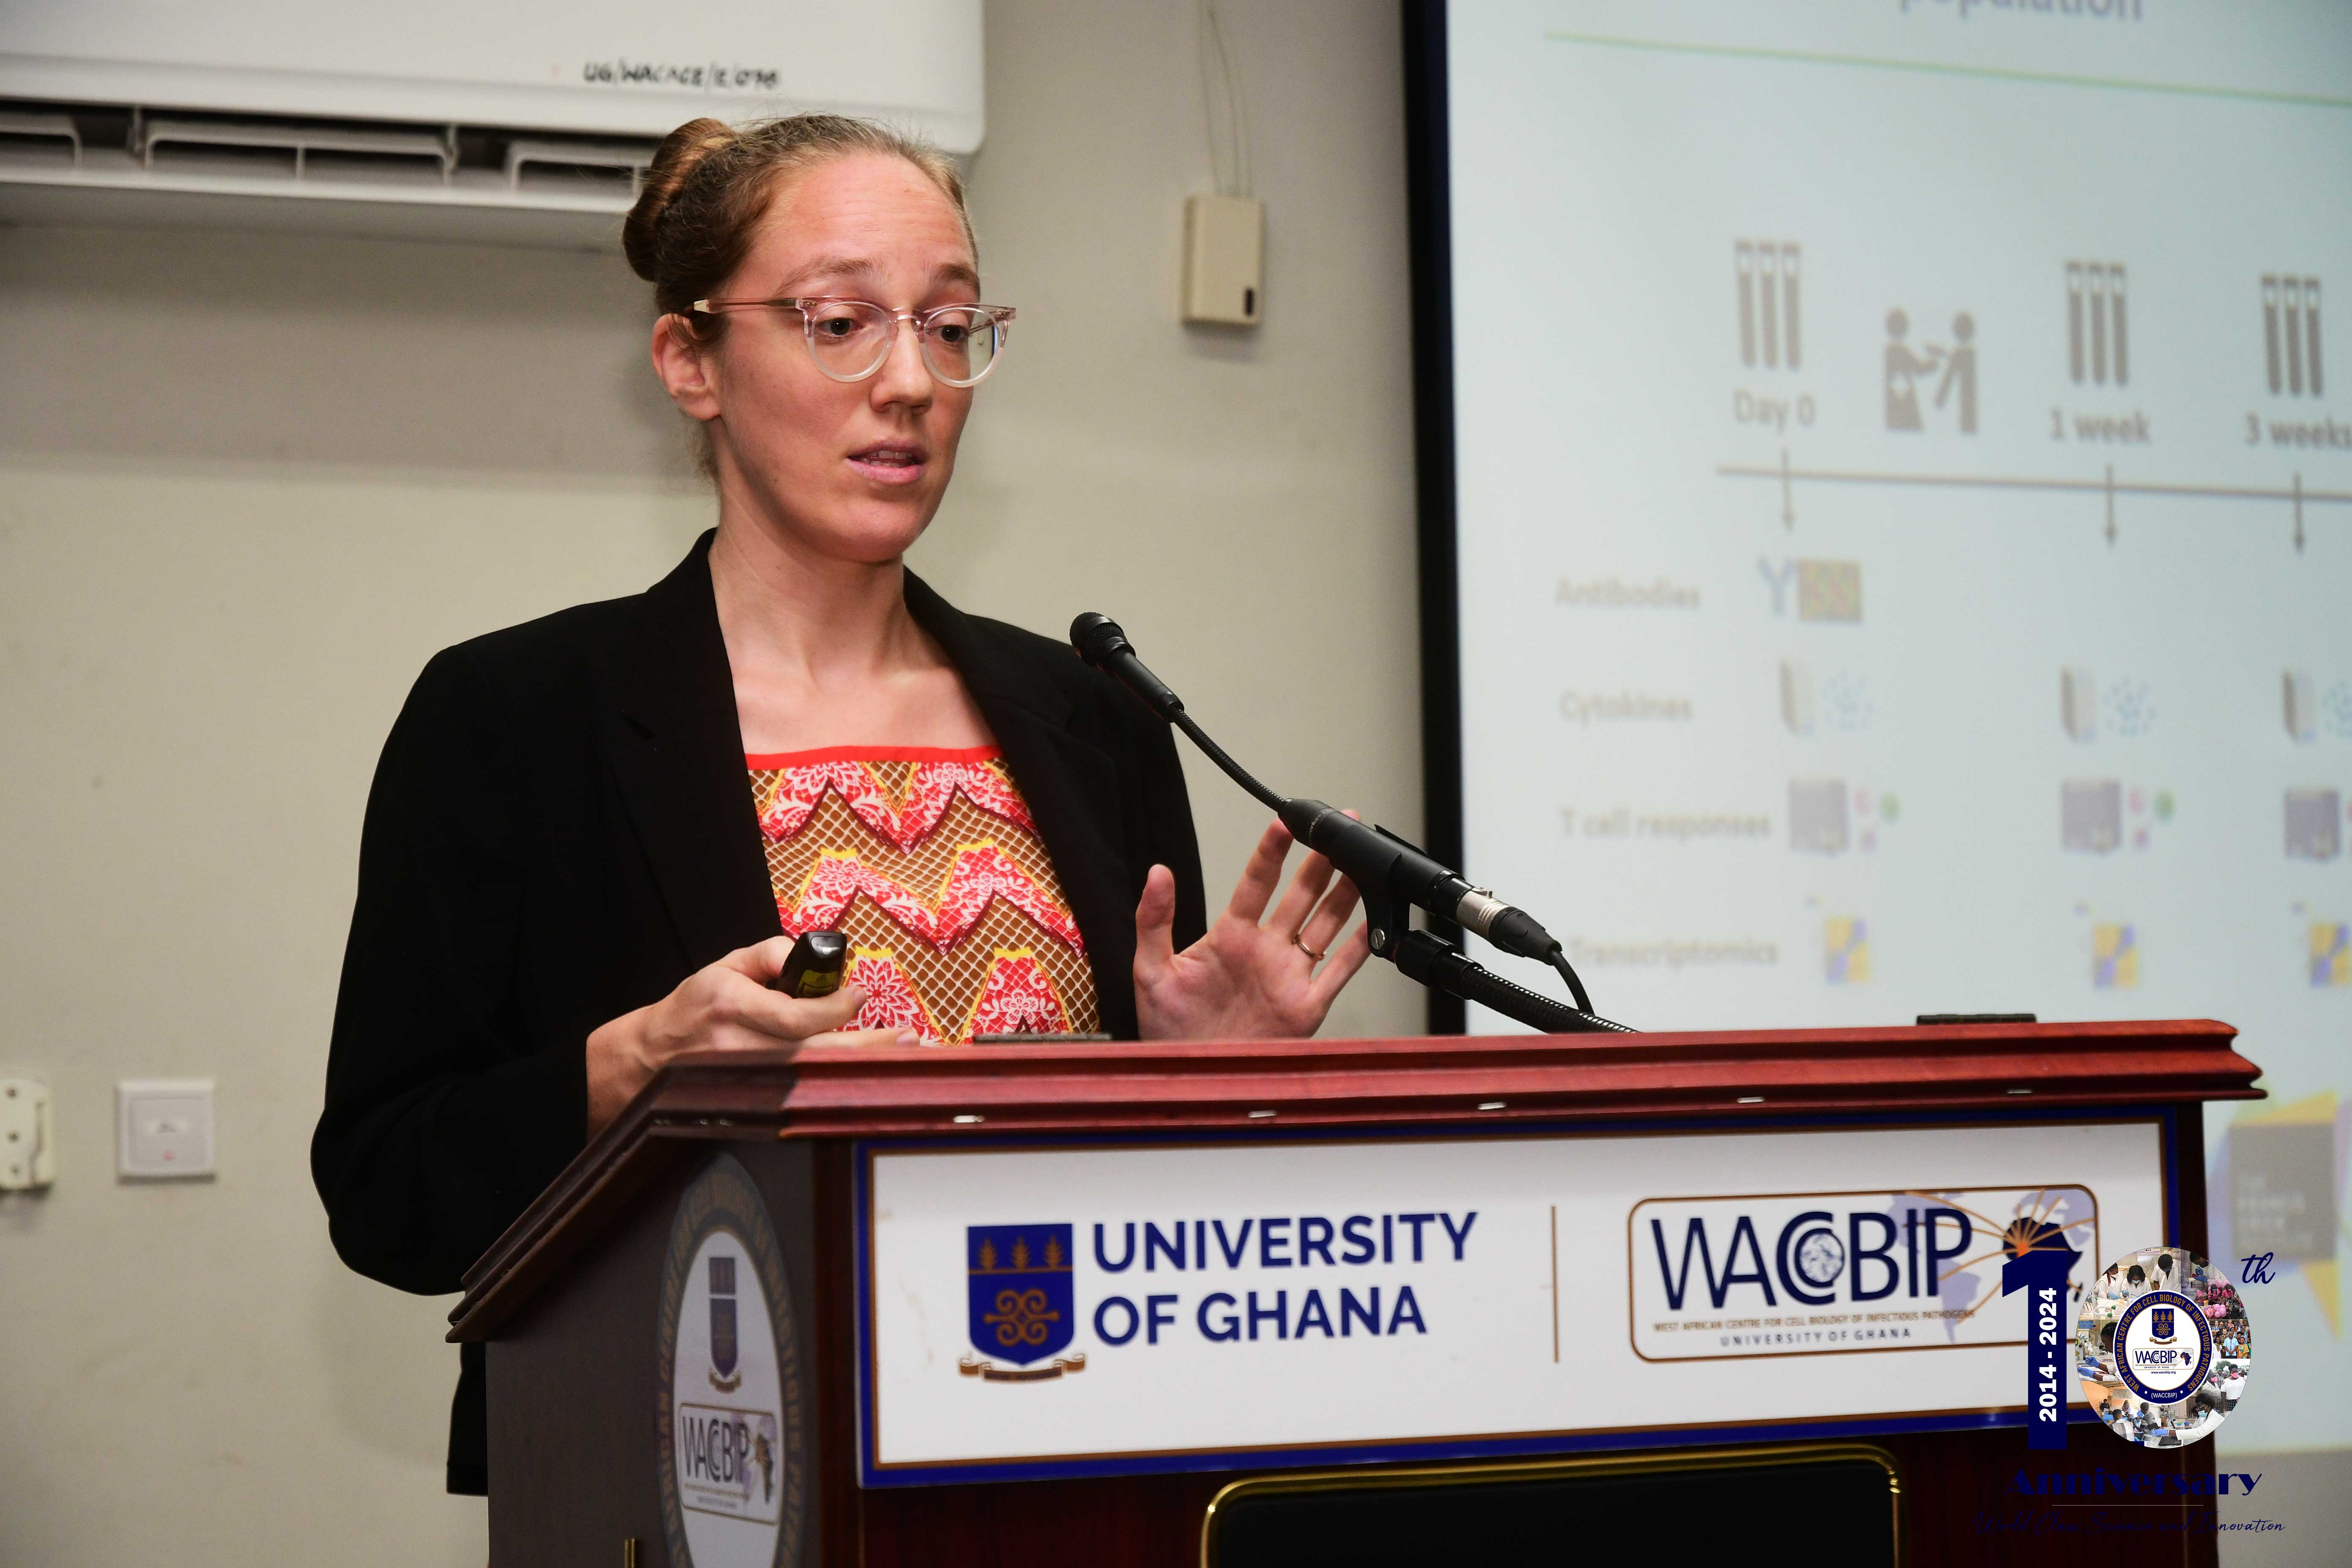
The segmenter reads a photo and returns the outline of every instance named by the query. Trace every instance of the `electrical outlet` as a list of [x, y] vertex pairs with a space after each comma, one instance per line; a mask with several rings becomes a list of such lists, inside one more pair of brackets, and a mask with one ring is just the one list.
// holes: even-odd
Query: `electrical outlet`
[[0, 1192], [44, 1189], [55, 1182], [56, 1167], [49, 1091], [46, 1085], [28, 1078], [0, 1078]]
[[123, 1177], [177, 1179], [209, 1177], [215, 1173], [214, 1082], [210, 1079], [121, 1080], [117, 1086], [118, 1119], [118, 1172]]

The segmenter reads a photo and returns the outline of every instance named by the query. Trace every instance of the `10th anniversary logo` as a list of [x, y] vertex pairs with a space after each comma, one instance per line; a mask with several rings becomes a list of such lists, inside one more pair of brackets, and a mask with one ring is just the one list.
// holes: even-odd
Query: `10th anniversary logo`
[[2226, 1277], [2180, 1248], [2157, 1247], [2136, 1252], [2111, 1263], [2087, 1294], [2074, 1340], [2082, 1394], [2110, 1431], [2132, 1443], [2153, 1447], [2176, 1447], [2208, 1437], [2238, 1405], [2251, 1364], [2252, 1335], [2243, 1302]]

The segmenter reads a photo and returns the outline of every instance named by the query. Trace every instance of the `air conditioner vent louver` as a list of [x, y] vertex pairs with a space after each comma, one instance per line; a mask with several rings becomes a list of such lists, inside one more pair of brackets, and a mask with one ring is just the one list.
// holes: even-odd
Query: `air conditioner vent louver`
[[458, 163], [455, 127], [436, 133], [407, 129], [333, 126], [275, 119], [149, 117], [136, 116], [128, 152], [151, 174], [158, 169], [256, 173], [281, 170], [294, 178], [380, 180], [386, 176], [421, 177], [436, 184], [447, 184]]
[[35, 221], [206, 223], [226, 217], [233, 225], [608, 246], [635, 195], [657, 141], [498, 128], [152, 110], [139, 106], [61, 106], [0, 100], [0, 184], [8, 212], [31, 211]]
[[509, 143], [504, 166], [512, 189], [603, 189], [632, 202], [649, 164], [654, 144], [635, 142], [527, 140], [518, 139]]
[[26, 166], [59, 166], [79, 169], [82, 159], [82, 139], [70, 115], [0, 109], [0, 167]]

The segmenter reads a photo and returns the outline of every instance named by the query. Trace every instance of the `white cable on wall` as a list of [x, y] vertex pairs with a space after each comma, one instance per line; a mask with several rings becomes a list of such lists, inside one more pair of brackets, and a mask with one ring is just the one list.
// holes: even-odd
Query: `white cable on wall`
[[1199, 16], [1202, 99], [1213, 177], [1219, 195], [1248, 196], [1254, 194], [1246, 106], [1237, 56], [1213, 4], [1202, 0]]

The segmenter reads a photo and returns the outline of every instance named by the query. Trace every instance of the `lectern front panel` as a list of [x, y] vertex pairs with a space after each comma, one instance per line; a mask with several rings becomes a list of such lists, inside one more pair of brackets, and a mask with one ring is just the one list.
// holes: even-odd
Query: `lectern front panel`
[[[488, 1345], [492, 1560], [497, 1568], [575, 1563], [773, 1568], [808, 1568], [953, 1561], [971, 1568], [1186, 1568], [1209, 1547], [1225, 1568], [1364, 1525], [1348, 1556], [1495, 1521], [1590, 1557], [1606, 1520], [1695, 1510], [1639, 1477], [1749, 1464], [1762, 1447], [1883, 1450], [1902, 1475], [1902, 1560], [1916, 1568], [2002, 1560], [2104, 1568], [2145, 1559], [2147, 1535], [2041, 1537], [2017, 1498], [2125, 1461], [2061, 1378], [2066, 1449], [2029, 1449], [2023, 1419], [2052, 1405], [2021, 1304], [2121, 1255], [2158, 1242], [2204, 1250], [2203, 1103], [2260, 1095], [2226, 1024], [2188, 1021], [1586, 1037], [1045, 1044], [979, 1051], [832, 1047], [698, 1054], [671, 1063], [470, 1270], [450, 1337]], [[1762, 1540], [1864, 1562], [1886, 1499], [1857, 1468], [1853, 1498], [1778, 1488]], [[2216, 1485], [2210, 1444], [2127, 1453], [2163, 1501], [2143, 1510], [2190, 1565], [2213, 1561], [2190, 1505]], [[1475, 1473], [1443, 1510], [1408, 1494], [1435, 1469]], [[1336, 1512], [1312, 1498], [1330, 1476], [1370, 1489]], [[1481, 1537], [1471, 1557], [1507, 1563], [1512, 1542]]]
[[2166, 1239], [2175, 1226], [2167, 1117], [2142, 1113], [1666, 1129], [1653, 1125], [1483, 1136], [1120, 1138], [1060, 1144], [870, 1143], [857, 1156], [861, 1480], [866, 1487], [1542, 1453], [2008, 1426], [2023, 1420], [2025, 1298], [2003, 1293], [2003, 1268], [2021, 1247], [2064, 1247], [2084, 1280], [2116, 1254]]

